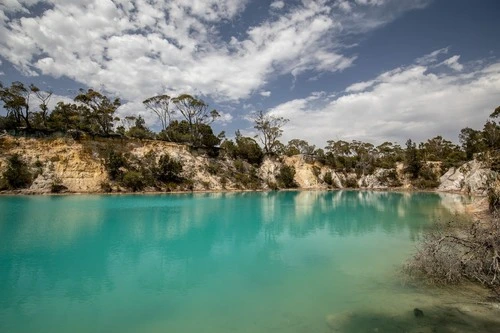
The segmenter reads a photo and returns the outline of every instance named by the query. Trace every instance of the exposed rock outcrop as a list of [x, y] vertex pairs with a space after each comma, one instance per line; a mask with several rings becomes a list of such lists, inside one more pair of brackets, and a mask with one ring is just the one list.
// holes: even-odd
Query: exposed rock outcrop
[[457, 168], [452, 167], [442, 176], [440, 178], [440, 184], [437, 191], [453, 191], [479, 195], [483, 195], [487, 194], [488, 182], [492, 175], [492, 171], [484, 166], [480, 161], [472, 160]]
[[[268, 189], [276, 183], [276, 178], [283, 164], [295, 168], [295, 181], [300, 189], [318, 189], [356, 187], [368, 189], [387, 189], [392, 187], [411, 188], [410, 179], [404, 175], [403, 165], [399, 162], [395, 169], [376, 169], [372, 174], [362, 175], [339, 173], [326, 166], [312, 162], [302, 155], [286, 156], [279, 158], [266, 157], [259, 167], [240, 160], [233, 160], [227, 157], [211, 158], [205, 154], [190, 150], [187, 146], [163, 141], [118, 139], [100, 139], [76, 141], [70, 138], [45, 139], [16, 138], [7, 135], [0, 137], [0, 173], [5, 170], [7, 157], [18, 153], [29, 166], [34, 177], [32, 185], [23, 193], [50, 193], [59, 188], [69, 192], [91, 193], [100, 192], [106, 188], [116, 191], [127, 191], [117, 183], [110, 182], [109, 176], [105, 166], [106, 151], [110, 149], [124, 153], [131, 164], [137, 167], [148, 166], [148, 158], [155, 157], [157, 162], [161, 155], [167, 154], [172, 158], [181, 162], [183, 168], [182, 175], [190, 184], [178, 189], [201, 191], [205, 190]], [[439, 191], [460, 192], [482, 195], [486, 194], [489, 176], [493, 173], [478, 161], [471, 161], [458, 168], [452, 168], [440, 178]], [[158, 188], [146, 188], [145, 191], [154, 191]]]

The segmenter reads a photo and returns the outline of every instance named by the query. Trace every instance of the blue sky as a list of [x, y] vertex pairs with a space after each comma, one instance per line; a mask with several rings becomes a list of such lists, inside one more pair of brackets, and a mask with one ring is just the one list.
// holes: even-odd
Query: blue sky
[[209, 0], [134, 1], [116, 0], [4, 0], [0, 5], [0, 81], [6, 84], [17, 80], [54, 91], [58, 99], [71, 99], [80, 88], [93, 88], [121, 98], [124, 104], [118, 111], [120, 116], [141, 114], [153, 128], [157, 128], [156, 118], [142, 107], [141, 100], [159, 93], [174, 95], [186, 92], [200, 96], [223, 115], [214, 125], [217, 131], [224, 130], [230, 137], [237, 128], [247, 135], [255, 135], [251, 121], [252, 113], [260, 110], [289, 119], [282, 141], [300, 137], [322, 148], [329, 139], [363, 140], [378, 144], [388, 140], [403, 143], [408, 138], [420, 141], [440, 134], [456, 142], [459, 130], [466, 126], [480, 128], [494, 108], [500, 105], [500, 45], [498, 41], [500, 2], [496, 0], [311, 0], [293, 1]]

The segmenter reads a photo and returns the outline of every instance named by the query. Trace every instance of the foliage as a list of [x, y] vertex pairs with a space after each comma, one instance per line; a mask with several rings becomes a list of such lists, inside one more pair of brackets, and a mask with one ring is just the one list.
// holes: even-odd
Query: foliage
[[354, 177], [346, 177], [345, 183], [345, 187], [348, 188], [358, 188], [359, 186], [356, 178]]
[[267, 114], [265, 114], [260, 110], [256, 115], [254, 119], [254, 128], [260, 132], [259, 138], [264, 147], [264, 153], [270, 155], [277, 154], [280, 143], [278, 139], [282, 136], [283, 131], [283, 127], [288, 121], [288, 119]]
[[405, 161], [406, 165], [405, 172], [410, 174], [412, 179], [417, 179], [421, 168], [422, 164], [416, 145], [411, 139], [408, 139], [406, 143]]
[[[25, 126], [27, 130], [32, 130], [34, 118], [39, 127], [45, 127], [47, 118], [48, 108], [47, 104], [52, 96], [52, 92], [43, 91], [34, 85], [32, 83], [28, 88], [22, 83], [17, 81], [12, 83], [10, 87], [4, 87], [0, 82], [0, 99], [3, 103], [3, 107], [7, 110], [7, 117], [11, 122], [7, 123], [11, 129], [16, 129], [14, 128]], [[39, 103], [39, 107], [40, 111], [34, 112], [31, 109], [31, 102], [33, 98], [37, 99]]]
[[330, 186], [334, 185], [332, 174], [330, 171], [327, 171], [324, 176], [323, 179], [323, 180], [326, 184]]
[[390, 170], [385, 170], [377, 177], [378, 181], [391, 187], [397, 187], [402, 186], [402, 184], [398, 176], [397, 171], [393, 169], [388, 169]]
[[167, 154], [160, 156], [157, 167], [155, 168], [153, 173], [156, 180], [162, 183], [178, 183], [182, 181], [181, 173], [183, 169], [182, 163], [172, 158]]
[[299, 139], [293, 139], [288, 142], [284, 149], [284, 154], [288, 156], [299, 155], [297, 154], [308, 155], [313, 155], [315, 150], [315, 145], [310, 145], [307, 141]]
[[221, 144], [221, 148], [225, 153], [225, 154], [234, 159], [241, 159], [245, 160], [249, 163], [255, 165], [260, 165], [264, 156], [263, 151], [254, 139], [249, 137], [243, 137], [238, 130], [236, 133], [236, 144], [230, 140], [226, 140]]
[[85, 118], [89, 125], [89, 130], [93, 133], [104, 135], [109, 135], [112, 131], [113, 123], [115, 119], [114, 114], [117, 109], [121, 104], [120, 100], [116, 98], [112, 101], [106, 96], [92, 89], [88, 89], [87, 91], [81, 90], [79, 95], [74, 98], [75, 101], [82, 104], [85, 108], [83, 111]]
[[21, 158], [19, 154], [15, 154], [10, 156], [7, 160], [7, 167], [3, 174], [4, 186], [8, 189], [14, 189], [25, 188], [31, 185], [33, 178], [27, 164]]
[[[172, 120], [172, 116], [174, 115], [175, 111], [171, 106], [171, 102], [172, 98], [167, 95], [159, 95], [148, 98], [143, 101], [144, 106], [149, 110], [155, 113], [158, 117], [160, 121], [161, 125], [161, 131], [165, 131], [170, 124]], [[170, 137], [169, 139], [167, 135], [166, 140], [170, 142]]]
[[295, 188], [298, 186], [294, 179], [295, 173], [296, 172], [294, 166], [282, 165], [279, 172], [276, 177], [277, 182], [279, 187], [282, 188]]
[[423, 165], [419, 170], [418, 176], [416, 180], [415, 178], [412, 183], [416, 188], [423, 189], [428, 189], [435, 188], [439, 186], [439, 182], [437, 174], [429, 165]]
[[143, 139], [150, 139], [154, 138], [154, 133], [146, 126], [145, 121], [142, 117], [143, 116], [140, 116], [135, 119], [135, 123], [134, 126], [130, 127], [126, 134], [127, 135], [134, 138]]
[[123, 178], [121, 182], [122, 185], [134, 192], [143, 190], [145, 186], [144, 178], [142, 174], [140, 172], [134, 171], [127, 171], [123, 176]]
[[111, 180], [120, 180], [123, 174], [122, 169], [126, 167], [127, 163], [125, 158], [122, 153], [116, 151], [112, 149], [108, 148], [107, 154], [106, 155], [104, 164]]
[[465, 280], [479, 282], [492, 290], [500, 298], [500, 219], [495, 213], [491, 221], [476, 221], [468, 228], [454, 229], [451, 222], [445, 225], [438, 225], [437, 229], [426, 235], [412, 259], [406, 264], [406, 270], [413, 278], [422, 279], [433, 284], [450, 284], [459, 283]]
[[188, 142], [194, 146], [201, 146], [203, 139], [203, 131], [207, 129], [202, 125], [209, 125], [221, 115], [215, 110], [209, 111], [208, 106], [205, 102], [190, 95], [186, 94], [183, 94], [170, 100], [174, 105], [176, 110], [181, 114], [187, 123], [188, 131]]

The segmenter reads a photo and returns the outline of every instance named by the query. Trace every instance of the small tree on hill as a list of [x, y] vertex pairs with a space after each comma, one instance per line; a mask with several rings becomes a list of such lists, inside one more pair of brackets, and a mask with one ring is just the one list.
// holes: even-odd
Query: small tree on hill
[[283, 127], [289, 120], [282, 117], [278, 117], [267, 114], [265, 114], [260, 110], [255, 117], [254, 120], [255, 123], [254, 128], [260, 132], [259, 138], [264, 147], [264, 153], [269, 155], [276, 154], [278, 149], [282, 146], [278, 139], [282, 136], [283, 132]]

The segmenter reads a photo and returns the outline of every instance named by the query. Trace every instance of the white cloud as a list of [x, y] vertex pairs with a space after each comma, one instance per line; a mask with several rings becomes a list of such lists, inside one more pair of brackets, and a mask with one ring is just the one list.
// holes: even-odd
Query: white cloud
[[422, 65], [428, 65], [436, 62], [437, 61], [439, 56], [445, 54], [447, 54], [449, 50], [449, 47], [445, 47], [447, 48], [442, 48], [434, 51], [421, 57], [416, 60], [416, 63]]
[[[92, 0], [81, 2], [62, 0], [9, 0], [9, 4], [18, 12], [27, 13], [18, 17], [0, 19], [0, 54], [26, 75], [46, 74], [56, 77], [67, 76], [89, 86], [103, 86], [109, 91], [131, 100], [166, 91], [180, 91], [212, 96], [218, 100], [236, 100], [246, 98], [266, 84], [271, 75], [290, 73], [296, 76], [308, 70], [336, 72], [351, 66], [355, 58], [341, 54], [341, 47], [335, 39], [354, 28], [353, 19], [359, 20], [356, 31], [370, 28], [359, 26], [370, 20], [370, 27], [392, 20], [394, 13], [389, 17], [388, 12], [401, 12], [403, 8], [393, 0], [382, 3], [367, 0], [357, 7], [385, 7], [381, 17], [364, 11], [345, 18], [335, 15], [326, 0], [306, 1], [278, 17], [272, 17], [247, 30], [245, 35], [223, 42], [212, 23], [235, 19], [245, 8], [247, 0], [175, 0], [164, 2], [112, 0]], [[37, 2], [47, 2], [49, 8], [37, 15], [27, 15], [31, 6]], [[408, 0], [403, 10], [412, 9], [423, 0]], [[285, 4], [276, 0], [271, 6], [278, 8]]]
[[225, 126], [233, 121], [233, 116], [229, 113], [224, 113], [226, 112], [219, 111], [219, 113], [220, 117], [216, 119], [216, 122], [220, 123], [223, 126]]
[[283, 9], [285, 5], [285, 2], [283, 1], [273, 1], [270, 5], [271, 8], [274, 9]]
[[290, 122], [285, 129], [284, 142], [295, 137], [300, 137], [320, 146], [330, 139], [340, 139], [349, 140], [356, 139], [369, 141], [378, 144], [388, 140], [402, 143], [409, 138], [420, 141], [427, 139], [439, 134], [456, 142], [460, 129], [467, 127], [481, 128], [488, 116], [498, 104], [498, 91], [500, 91], [500, 62], [478, 68], [445, 74], [434, 74], [429, 67], [416, 64], [386, 72], [370, 81], [357, 83], [346, 90], [346, 94], [331, 101], [314, 98], [297, 99], [277, 106], [269, 111], [273, 114], [289, 118]]
[[464, 67], [463, 65], [458, 62], [459, 58], [460, 60], [460, 55], [456, 55], [449, 58], [441, 63], [456, 71], [462, 71]]
[[[357, 1], [340, 5], [341, 10], [328, 0], [304, 1], [268, 18], [227, 41], [223, 39], [220, 27], [227, 27], [243, 13], [249, 0], [179, 0], [161, 1], [139, 0], [90, 0], [86, 1], [50, 0], [4, 0], [0, 8], [0, 55], [26, 75], [46, 74], [57, 78], [66, 76], [90, 87], [101, 88], [131, 102], [123, 106], [120, 112], [139, 112], [140, 100], [159, 93], [174, 94], [184, 92], [210, 97], [218, 102], [243, 100], [265, 89], [266, 83], [279, 75], [291, 74], [295, 77], [309, 71], [318, 73], [342, 71], [352, 65], [356, 57], [344, 54], [345, 48], [340, 41], [347, 34], [362, 33], [391, 21], [403, 12], [424, 6], [430, 0], [385, 0]], [[277, 10], [285, 5], [284, 1], [275, 1], [270, 5]], [[31, 7], [38, 4], [36, 13]]]
[[267, 97], [271, 96], [271, 91], [261, 91], [259, 94], [262, 96]]

